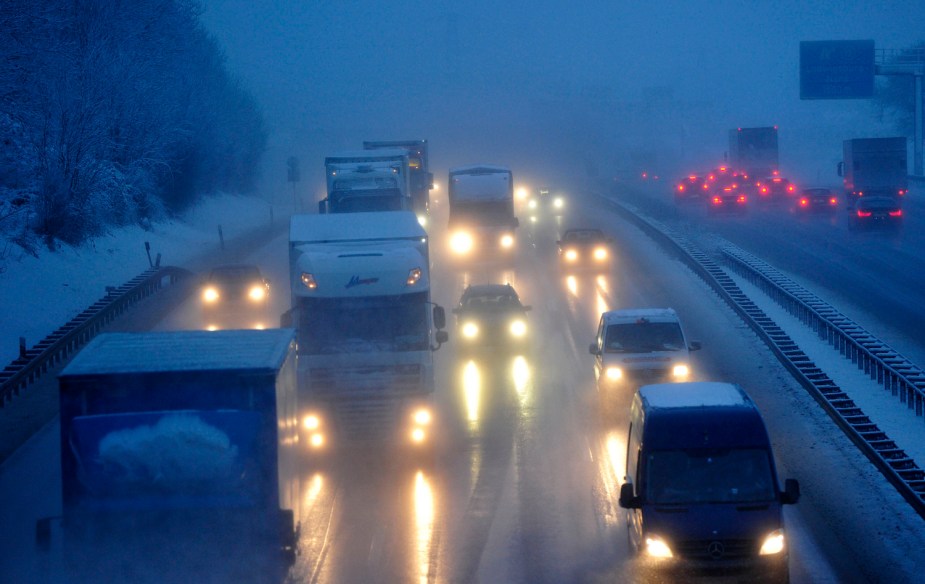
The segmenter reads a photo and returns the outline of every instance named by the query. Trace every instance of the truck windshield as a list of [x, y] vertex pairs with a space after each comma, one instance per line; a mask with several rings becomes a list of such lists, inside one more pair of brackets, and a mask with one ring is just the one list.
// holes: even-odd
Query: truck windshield
[[645, 460], [645, 499], [652, 504], [739, 503], [774, 501], [776, 493], [768, 450], [761, 449], [691, 449], [655, 451], [649, 453]]
[[605, 353], [642, 353], [658, 351], [680, 351], [684, 349], [685, 345], [680, 326], [677, 322], [656, 322], [643, 321], [627, 323], [615, 324], [607, 326], [605, 340]]
[[427, 314], [427, 292], [406, 295], [351, 298], [309, 298], [301, 300], [301, 313], [299, 347], [300, 353], [319, 354], [395, 351], [420, 351], [429, 349], [429, 336]]
[[451, 222], [471, 222], [480, 225], [509, 225], [512, 221], [513, 216], [512, 205], [511, 201], [481, 201], [477, 202], [454, 203], [451, 208]]
[[331, 211], [337, 213], [396, 211], [406, 209], [404, 198], [398, 189], [387, 189], [385, 190], [355, 190], [340, 192], [335, 191], [331, 198]]

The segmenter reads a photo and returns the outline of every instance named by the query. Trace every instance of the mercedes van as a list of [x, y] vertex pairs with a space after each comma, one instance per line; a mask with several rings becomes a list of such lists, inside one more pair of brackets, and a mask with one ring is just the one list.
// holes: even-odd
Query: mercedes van
[[692, 577], [722, 575], [742, 582], [789, 582], [788, 549], [781, 505], [796, 503], [800, 495], [798, 481], [789, 478], [781, 492], [769, 438], [759, 410], [741, 387], [730, 383], [710, 382], [688, 382], [647, 385], [638, 389], [633, 398], [627, 448], [625, 483], [621, 487], [619, 505], [628, 510], [627, 517], [630, 547], [637, 556], [642, 573], [654, 572], [688, 579]]

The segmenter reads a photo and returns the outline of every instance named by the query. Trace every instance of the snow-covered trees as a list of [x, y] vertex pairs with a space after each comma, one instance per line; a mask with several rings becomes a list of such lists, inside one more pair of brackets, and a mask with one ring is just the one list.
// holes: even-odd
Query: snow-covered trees
[[262, 115], [252, 96], [227, 72], [221, 51], [199, 22], [197, 4], [189, 0], [4, 0], [0, 7], [0, 232], [19, 237], [32, 233], [53, 241], [77, 242], [110, 226], [145, 221], [192, 204], [199, 195], [217, 190], [240, 192], [253, 188], [256, 170], [267, 139]]

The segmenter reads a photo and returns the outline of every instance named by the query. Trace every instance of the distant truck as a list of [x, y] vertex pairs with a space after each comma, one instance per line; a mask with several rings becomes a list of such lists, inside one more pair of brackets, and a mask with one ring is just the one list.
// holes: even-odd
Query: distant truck
[[[223, 570], [226, 566], [202, 566], [204, 548], [222, 550], [222, 563], [230, 568], [236, 558], [247, 558], [245, 568], [278, 569], [285, 575], [279, 552], [293, 559], [298, 535], [293, 513], [298, 478], [294, 463], [297, 432], [296, 351], [294, 330], [275, 329], [101, 334], [92, 340], [59, 375], [61, 464], [63, 511], [61, 525], [65, 544], [80, 572], [101, 565], [111, 567], [132, 556], [132, 562], [153, 562], [159, 570], [174, 564], [195, 573], [196, 566]], [[36, 526], [39, 544], [49, 543], [52, 522], [45, 518]], [[107, 579], [130, 581], [135, 577], [107, 572]], [[100, 554], [113, 553], [119, 562], [106, 562]]]
[[508, 167], [491, 165], [471, 165], [452, 168], [449, 172], [449, 229], [451, 250], [460, 257], [478, 255], [495, 259], [500, 251], [502, 255], [513, 253], [515, 245], [515, 231], [519, 223], [514, 213], [514, 197], [512, 172]]
[[886, 197], [898, 200], [907, 193], [908, 187], [907, 145], [905, 137], [890, 137], [888, 138], [864, 138], [845, 140], [843, 144], [843, 160], [838, 165], [838, 174], [842, 177], [846, 199], [851, 207], [861, 197]]
[[365, 150], [339, 153], [325, 158], [327, 197], [319, 203], [319, 213], [344, 213], [411, 210], [412, 206], [410, 183], [410, 169], [408, 153], [405, 149], [389, 149], [385, 150]]
[[750, 179], [759, 180], [774, 174], [779, 168], [778, 131], [777, 126], [765, 127], [737, 128], [729, 130], [728, 134], [729, 138], [728, 163], [736, 173], [744, 173]]
[[403, 149], [407, 151], [410, 170], [410, 190], [412, 201], [412, 209], [421, 221], [426, 223], [429, 213], [429, 192], [433, 187], [433, 174], [429, 171], [428, 142], [425, 138], [417, 140], [377, 141], [364, 141], [363, 146], [365, 150], [397, 149]]
[[424, 450], [434, 437], [436, 421], [433, 413], [434, 376], [432, 352], [447, 340], [444, 309], [432, 303], [427, 234], [411, 211], [337, 215], [296, 215], [291, 218], [289, 246], [291, 293], [291, 308], [283, 317], [283, 325], [296, 327], [299, 350], [299, 388], [306, 405], [301, 419], [309, 447], [320, 455], [338, 442], [353, 445], [367, 443], [390, 444]]

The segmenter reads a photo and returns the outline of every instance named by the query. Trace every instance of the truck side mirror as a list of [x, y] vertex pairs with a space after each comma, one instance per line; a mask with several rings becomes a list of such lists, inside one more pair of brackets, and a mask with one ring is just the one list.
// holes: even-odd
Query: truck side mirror
[[784, 492], [781, 493], [780, 500], [782, 504], [793, 504], [797, 503], [800, 497], [800, 489], [798, 481], [795, 479], [785, 479], [785, 485]]
[[641, 505], [640, 498], [635, 495], [632, 483], [624, 483], [621, 487], [618, 503], [621, 508], [630, 509], [638, 509]]
[[843, 161], [838, 163], [837, 168], [837, 173], [839, 177], [843, 176], [844, 167], [844, 163]]
[[689, 350], [692, 351], [696, 351], [701, 349], [702, 345], [701, 341], [691, 341], [689, 345]]
[[513, 227], [519, 227], [519, 219], [515, 217], [513, 220]]
[[290, 309], [282, 314], [280, 318], [280, 328], [293, 328], [293, 309]]
[[447, 331], [440, 330], [435, 333], [435, 339], [438, 344], [442, 344], [448, 342], [449, 338]]
[[596, 343], [591, 343], [589, 347], [589, 353], [596, 356], [601, 354], [598, 348]]
[[526, 305], [522, 307], [525, 312], [527, 311], [531, 311], [532, 309], [532, 305]]
[[[442, 329], [446, 327], [446, 317], [444, 308], [441, 306], [434, 306], [433, 311], [433, 318], [434, 326], [438, 329]], [[438, 337], [438, 342], [440, 342], [439, 339]]]
[[327, 200], [322, 200], [318, 202], [318, 213], [321, 214], [326, 214], [327, 210]]

